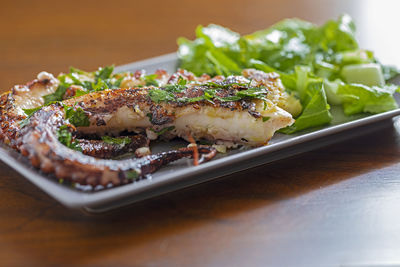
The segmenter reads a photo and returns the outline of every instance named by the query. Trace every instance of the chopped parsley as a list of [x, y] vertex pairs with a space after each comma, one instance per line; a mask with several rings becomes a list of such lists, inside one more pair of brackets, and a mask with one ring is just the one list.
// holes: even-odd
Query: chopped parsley
[[72, 134], [69, 130], [68, 126], [67, 125], [63, 125], [58, 129], [57, 133], [57, 137], [60, 142], [69, 148], [70, 148], [77, 151], [83, 151], [78, 142], [74, 141], [73, 142]]
[[75, 97], [78, 97], [84, 95], [88, 93], [87, 91], [79, 90], [78, 89], [75, 93]]
[[124, 146], [131, 143], [132, 142], [131, 138], [127, 137], [117, 137], [103, 136], [101, 137], [104, 142], [108, 144], [114, 144]]
[[40, 107], [38, 107], [30, 109], [23, 109], [23, 110], [28, 117], [29, 117], [34, 113], [40, 109], [41, 109], [41, 105]]
[[48, 105], [53, 102], [58, 101], [59, 101], [63, 100], [64, 94], [65, 96], [66, 91], [69, 86], [67, 86], [64, 84], [60, 84], [54, 93], [47, 95], [43, 96], [44, 101], [44, 105]]
[[70, 69], [70, 73], [75, 73], [83, 75], [87, 75], [88, 73], [88, 72], [75, 68], [71, 66]]
[[95, 81], [102, 80], [110, 79], [112, 74], [114, 70], [114, 66], [107, 66], [105, 67], [101, 67], [96, 71], [94, 75], [95, 77]]
[[265, 122], [269, 120], [271, 118], [266, 116], [264, 117], [263, 115], [262, 120], [264, 122]]
[[42, 106], [38, 107], [30, 109], [23, 109], [24, 112], [27, 116], [28, 117], [19, 122], [20, 129], [21, 128], [22, 128], [26, 126], [27, 125], [28, 125], [30, 118], [34, 113], [42, 108]]
[[65, 118], [69, 120], [70, 123], [77, 127], [83, 127], [91, 125], [88, 117], [85, 113], [83, 109], [80, 107], [77, 108], [73, 107], [69, 107], [64, 105], [65, 114]]
[[[174, 102], [189, 103], [201, 101], [207, 101], [214, 104], [214, 100], [218, 100], [222, 102], [238, 101], [244, 99], [254, 99], [267, 100], [266, 96], [268, 92], [267, 88], [263, 86], [257, 87], [249, 87], [251, 82], [247, 83], [228, 83], [226, 80], [220, 83], [210, 82], [198, 85], [199, 88], [208, 88], [203, 91], [203, 95], [194, 97], [178, 97], [176, 94], [183, 93], [186, 88], [187, 80], [180, 78], [176, 84], [170, 84], [160, 88], [150, 89], [149, 96], [151, 100], [157, 103], [170, 101]], [[222, 97], [218, 96], [218, 92], [222, 90], [227, 90], [230, 89], [236, 89], [236, 91], [233, 95]]]
[[[83, 95], [89, 92], [97, 91], [101, 91], [107, 89], [115, 89], [120, 87], [123, 77], [118, 79], [114, 78], [112, 74], [115, 66], [107, 66], [105, 67], [100, 67], [97, 71], [93, 72], [87, 72], [71, 67], [69, 73], [60, 75], [57, 77], [60, 82], [59, 86], [54, 93], [43, 96], [44, 101], [44, 105], [48, 105], [54, 102], [62, 101], [68, 88], [74, 85], [82, 87], [82, 90], [77, 90], [75, 96], [76, 97]], [[85, 79], [81, 78], [80, 74], [85, 77]], [[94, 82], [89, 80], [94, 78]]]
[[159, 84], [157, 80], [156, 81], [157, 75], [158, 74], [152, 74], [144, 76], [144, 79], [146, 83], [146, 86], [159, 86]]
[[163, 129], [159, 131], [156, 131], [153, 129], [150, 130], [152, 131], [158, 135], [161, 135], [165, 133], [174, 129], [176, 128], [174, 126], [170, 126], [170, 127], [163, 128]]
[[131, 170], [129, 171], [125, 171], [124, 173], [126, 178], [128, 179], [135, 180], [135, 179], [139, 178], [140, 174], [136, 171], [135, 170]]
[[185, 85], [188, 83], [188, 80], [185, 79], [180, 76], [178, 79], [177, 84], [180, 85], [184, 86]]
[[91, 83], [89, 87], [85, 88], [89, 91], [102, 91], [109, 88], [109, 84], [104, 80], [100, 79], [97, 79], [96, 83]]
[[175, 101], [175, 97], [174, 94], [165, 90], [159, 89], [151, 89], [149, 92], [149, 96], [153, 102], [158, 103], [165, 101]]

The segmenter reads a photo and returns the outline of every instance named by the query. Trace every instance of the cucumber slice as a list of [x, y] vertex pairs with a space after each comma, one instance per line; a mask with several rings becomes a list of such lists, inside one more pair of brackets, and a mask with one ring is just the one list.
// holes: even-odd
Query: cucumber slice
[[340, 105], [342, 104], [342, 100], [337, 95], [337, 91], [340, 84], [343, 83], [340, 79], [336, 79], [335, 81], [328, 81], [326, 78], [324, 81], [324, 87], [327, 98], [328, 103], [332, 105]]
[[377, 64], [373, 63], [369, 63], [367, 64], [363, 64], [347, 65], [342, 68], [341, 75], [347, 83], [356, 83], [363, 84], [369, 86], [384, 86], [385, 82], [382, 71], [381, 66]]

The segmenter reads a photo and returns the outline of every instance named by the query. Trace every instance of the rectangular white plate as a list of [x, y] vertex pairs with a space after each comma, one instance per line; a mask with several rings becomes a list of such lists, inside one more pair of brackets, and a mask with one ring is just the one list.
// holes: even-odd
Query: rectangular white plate
[[[199, 166], [190, 166], [190, 160], [184, 159], [171, 164], [152, 175], [152, 179], [146, 179], [126, 185], [95, 192], [86, 192], [60, 184], [54, 179], [43, 174], [31, 166], [26, 159], [16, 152], [4, 146], [0, 146], [0, 158], [7, 164], [51, 196], [67, 207], [75, 209], [81, 209], [92, 212], [101, 212], [193, 185], [246, 169], [291, 156], [378, 129], [393, 122], [389, 119], [400, 114], [400, 109], [374, 115], [361, 115], [349, 117], [345, 117], [341, 109], [333, 107], [332, 112], [335, 118], [331, 125], [324, 127], [291, 135], [276, 134], [267, 146], [249, 149], [239, 149], [231, 151], [226, 154], [219, 154], [216, 159]], [[170, 73], [176, 70], [178, 63], [176, 54], [174, 53], [117, 67], [115, 71], [132, 71], [144, 68], [149, 74], [158, 69], [165, 69]], [[153, 152], [174, 148], [185, 143], [177, 141], [166, 143], [158, 143], [152, 148]]]

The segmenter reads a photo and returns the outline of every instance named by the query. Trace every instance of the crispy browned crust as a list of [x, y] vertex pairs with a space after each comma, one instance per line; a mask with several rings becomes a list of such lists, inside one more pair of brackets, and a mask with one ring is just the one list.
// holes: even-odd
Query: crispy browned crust
[[23, 96], [29, 89], [30, 91], [41, 90], [46, 87], [51, 85], [51, 80], [46, 78], [44, 79], [36, 79], [24, 85], [18, 85], [14, 86], [11, 90], [3, 93], [0, 97], [0, 141], [18, 150], [18, 146], [16, 144], [16, 140], [20, 135], [20, 124], [27, 116], [19, 114], [16, 109], [15, 100], [15, 96]]
[[20, 127], [19, 122], [27, 117], [19, 115], [14, 112], [14, 103], [13, 92], [9, 91], [2, 94], [0, 98], [0, 140], [4, 143], [10, 146], [15, 149], [19, 149], [18, 148], [15, 142], [20, 135], [19, 130], [20, 132]]

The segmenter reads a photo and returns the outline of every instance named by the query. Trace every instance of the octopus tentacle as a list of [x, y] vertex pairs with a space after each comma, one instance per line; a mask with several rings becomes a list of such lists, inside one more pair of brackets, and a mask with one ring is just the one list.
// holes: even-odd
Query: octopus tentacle
[[82, 153], [86, 155], [98, 158], [109, 159], [128, 153], [133, 152], [140, 148], [147, 147], [149, 146], [149, 140], [145, 135], [137, 134], [139, 135], [127, 136], [120, 136], [124, 138], [128, 138], [129, 142], [128, 144], [114, 144], [105, 142], [102, 140], [77, 139], [77, 141], [82, 150]]
[[[66, 125], [67, 121], [64, 118], [63, 107], [56, 104], [44, 108], [35, 113], [30, 119], [30, 123], [22, 129], [22, 136], [19, 141], [21, 153], [29, 158], [33, 166], [39, 168], [46, 173], [54, 173], [57, 178], [67, 180], [84, 185], [101, 185], [105, 186], [111, 184], [116, 185], [125, 184], [154, 172], [164, 165], [176, 160], [186, 157], [191, 157], [193, 154], [193, 148], [186, 148], [150, 155], [137, 159], [115, 160], [96, 159], [73, 150], [65, 146], [58, 141], [57, 135], [57, 131], [62, 125]], [[199, 153], [205, 154], [205, 160], [211, 159], [216, 153], [215, 149], [208, 147], [199, 147]]]
[[4, 93], [0, 97], [0, 140], [11, 147], [18, 150], [16, 143], [17, 138], [20, 136], [20, 123], [27, 117], [23, 109], [29, 109], [38, 107], [44, 104], [43, 96], [54, 92], [60, 82], [51, 74], [46, 72], [42, 72], [38, 74], [37, 79], [36, 79], [24, 85], [16, 85], [11, 90]]

